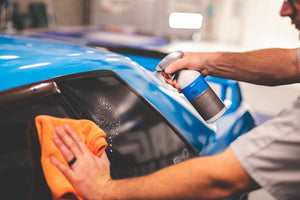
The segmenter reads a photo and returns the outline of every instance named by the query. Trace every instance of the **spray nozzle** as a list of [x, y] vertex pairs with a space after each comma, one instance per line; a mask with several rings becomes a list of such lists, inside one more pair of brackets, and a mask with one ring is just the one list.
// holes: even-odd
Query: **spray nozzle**
[[[161, 60], [161, 61], [156, 68], [156, 71], [160, 72], [164, 71], [166, 67], [168, 67], [170, 64], [183, 57], [183, 52], [181, 51], [176, 51], [174, 52], [173, 52], [169, 54]], [[169, 74], [168, 77], [173, 80], [176, 78], [178, 73], [176, 72], [172, 74]]]

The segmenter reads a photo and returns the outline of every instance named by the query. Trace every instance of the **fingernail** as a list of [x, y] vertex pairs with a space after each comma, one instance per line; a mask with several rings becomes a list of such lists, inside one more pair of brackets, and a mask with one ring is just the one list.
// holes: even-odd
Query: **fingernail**
[[58, 136], [57, 135], [53, 135], [52, 138], [53, 140], [57, 140], [58, 138]]
[[56, 132], [58, 132], [62, 129], [60, 127], [56, 126], [55, 129]]
[[66, 124], [62, 125], [65, 127], [63, 128], [70, 130], [70, 125]]
[[52, 139], [55, 144], [59, 144], [60, 142], [60, 140], [58, 136], [57, 135], [54, 135], [53, 134]]
[[59, 161], [52, 155], [49, 157], [50, 162], [54, 165], [57, 165]]
[[50, 155], [49, 158], [51, 163], [55, 162], [55, 159], [53, 155]]

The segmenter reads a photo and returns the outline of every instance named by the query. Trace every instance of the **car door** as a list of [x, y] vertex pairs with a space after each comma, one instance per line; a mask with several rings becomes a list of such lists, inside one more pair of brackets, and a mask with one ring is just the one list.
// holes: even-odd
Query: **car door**
[[105, 70], [101, 70], [97, 72], [89, 72], [65, 76], [1, 92], [0, 107], [0, 131], [1, 135], [0, 146], [0, 199], [7, 199], [40, 199], [51, 199], [49, 189], [46, 184], [39, 160], [40, 150], [36, 133], [29, 131], [36, 116], [41, 115], [50, 115], [56, 117], [79, 119], [88, 119], [93, 121], [106, 132], [109, 146], [106, 151], [111, 164], [111, 174], [114, 179], [137, 176], [148, 174], [162, 168], [197, 156], [197, 152], [193, 148], [181, 135], [154, 107], [113, 72]]

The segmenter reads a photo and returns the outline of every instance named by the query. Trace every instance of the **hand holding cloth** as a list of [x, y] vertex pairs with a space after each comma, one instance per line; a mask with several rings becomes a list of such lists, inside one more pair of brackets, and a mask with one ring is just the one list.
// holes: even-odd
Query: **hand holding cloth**
[[35, 118], [35, 123], [38, 135], [41, 148], [41, 163], [44, 174], [48, 185], [51, 191], [54, 200], [63, 199], [82, 199], [76, 192], [73, 187], [65, 177], [50, 161], [49, 157], [54, 156], [62, 163], [68, 166], [68, 165], [63, 156], [53, 142], [52, 137], [56, 134], [55, 127], [59, 127], [63, 128], [63, 124], [69, 124], [73, 130], [77, 131], [76, 132], [89, 149], [94, 155], [99, 156], [101, 155], [107, 146], [107, 143], [105, 139], [106, 135], [104, 131], [98, 127], [95, 123], [89, 120], [79, 120], [59, 118], [44, 115], [40, 115]]

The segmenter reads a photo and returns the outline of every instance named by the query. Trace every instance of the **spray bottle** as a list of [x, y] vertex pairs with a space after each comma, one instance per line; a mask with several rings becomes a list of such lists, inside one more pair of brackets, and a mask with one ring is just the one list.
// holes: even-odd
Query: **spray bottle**
[[[201, 73], [195, 70], [189, 70], [183, 69], [169, 75], [169, 78], [173, 80], [176, 78], [181, 90], [184, 95], [190, 102], [198, 112], [203, 119], [208, 123], [212, 123], [225, 113], [226, 109], [225, 105], [211, 88], [201, 74]], [[165, 70], [166, 67], [183, 56], [183, 52], [177, 51], [170, 54], [163, 58], [156, 68], [156, 71], [160, 72]]]

